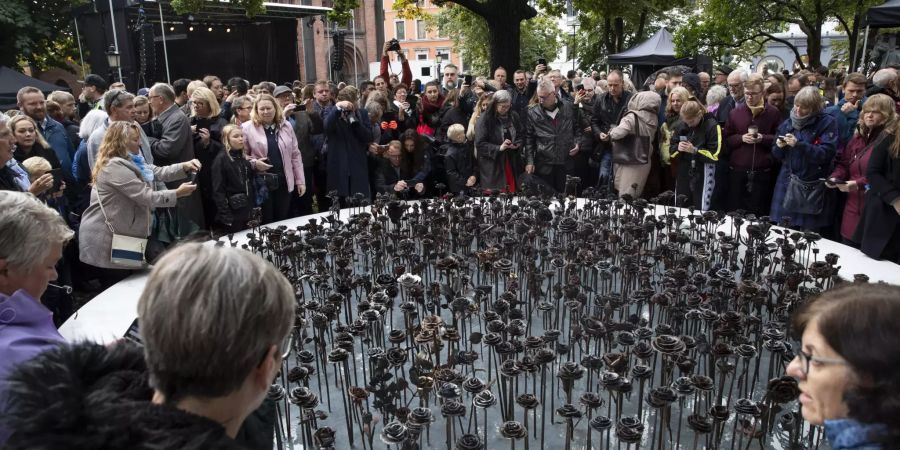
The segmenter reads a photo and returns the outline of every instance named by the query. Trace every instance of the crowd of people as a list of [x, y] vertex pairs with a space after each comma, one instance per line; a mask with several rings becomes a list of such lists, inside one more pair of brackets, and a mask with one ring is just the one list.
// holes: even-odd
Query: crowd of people
[[[633, 198], [671, 198], [673, 204], [697, 210], [739, 211], [798, 229], [829, 235], [876, 258], [900, 261], [900, 80], [895, 69], [882, 69], [870, 79], [855, 72], [837, 78], [806, 70], [787, 76], [717, 67], [712, 75], [671, 68], [638, 87], [620, 71], [567, 75], [539, 63], [532, 71], [497, 69], [488, 77], [464, 75], [453, 64], [444, 65], [440, 80], [419, 84], [400, 52], [401, 75], [390, 74], [390, 51], [385, 47], [380, 75], [357, 86], [325, 81], [279, 84], [213, 76], [135, 89], [90, 74], [79, 97], [25, 87], [17, 93], [18, 108], [0, 116], [0, 303], [17, 314], [2, 324], [0, 376], [6, 387], [0, 391], [0, 444], [14, 432], [9, 448], [47, 448], [48, 435], [74, 448], [163, 446], [233, 448], [256, 414], [266, 414], [262, 398], [281, 365], [281, 345], [289, 330], [293, 299], [290, 283], [270, 263], [241, 250], [187, 243], [164, 251], [192, 235], [225, 234], [338, 206], [361, 205], [380, 194], [408, 199], [536, 190], [573, 196], [590, 187]], [[800, 380], [804, 417], [813, 424], [831, 424], [831, 442], [888, 442], [896, 436], [898, 382], [891, 367], [899, 349], [891, 327], [897, 312], [897, 289], [885, 285], [834, 290], [807, 305], [795, 318], [802, 346], [787, 372]], [[55, 328], [72, 313], [65, 286], [98, 290], [112, 285], [150, 262], [156, 262], [138, 306], [145, 348], [65, 343]], [[271, 447], [271, 433], [255, 437], [259, 448]]]
[[[0, 189], [31, 192], [58, 211], [76, 233], [75, 243], [66, 247], [59, 268], [62, 283], [86, 290], [106, 288], [158, 257], [170, 245], [196, 233], [221, 235], [246, 229], [252, 220], [263, 224], [372, 200], [378, 194], [418, 199], [439, 195], [481, 195], [492, 192], [544, 192], [577, 195], [586, 188], [663, 201], [700, 211], [741, 212], [798, 229], [813, 231], [858, 248], [871, 257], [900, 262], [900, 123], [897, 117], [900, 81], [895, 69], [881, 69], [872, 77], [800, 71], [792, 75], [717, 68], [712, 75], [672, 66], [637, 87], [620, 71], [564, 74], [539, 63], [532, 71], [514, 70], [510, 82], [506, 68], [497, 67], [490, 78], [461, 74], [454, 64], [445, 65], [440, 79], [423, 84], [413, 79], [405, 57], [385, 47], [379, 76], [355, 86], [326, 81], [252, 84], [236, 76], [224, 82], [214, 75], [135, 90], [90, 74], [78, 99], [63, 90], [46, 95], [30, 86], [18, 92], [18, 108], [0, 116], [4, 138], [0, 146]], [[47, 302], [61, 320], [72, 312], [61, 292], [53, 289]], [[391, 54], [401, 62], [401, 75], [390, 74]]]

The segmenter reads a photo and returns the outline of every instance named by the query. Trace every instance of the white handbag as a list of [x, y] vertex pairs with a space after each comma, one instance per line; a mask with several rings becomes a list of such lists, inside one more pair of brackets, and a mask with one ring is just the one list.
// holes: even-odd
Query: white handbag
[[144, 238], [140, 238], [117, 234], [110, 223], [103, 207], [100, 193], [98, 189], [97, 193], [99, 205], [105, 221], [108, 227], [113, 234], [110, 257], [112, 264], [130, 269], [139, 269], [146, 265], [144, 254], [147, 245], [148, 239]]

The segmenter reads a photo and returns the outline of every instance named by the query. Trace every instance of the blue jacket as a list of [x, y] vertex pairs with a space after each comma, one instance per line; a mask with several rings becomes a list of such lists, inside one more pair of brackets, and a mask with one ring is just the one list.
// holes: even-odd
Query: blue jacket
[[852, 138], [860, 115], [861, 109], [866, 99], [865, 97], [860, 100], [858, 108], [847, 114], [841, 113], [841, 107], [846, 103], [845, 99], [840, 100], [836, 105], [826, 108], [824, 113], [831, 115], [836, 120], [839, 136], [839, 149], [843, 149]]
[[825, 433], [832, 450], [881, 450], [884, 446], [874, 441], [873, 436], [885, 431], [886, 427], [881, 424], [865, 424], [852, 419], [832, 419], [824, 422]]
[[[65, 127], [60, 123], [49, 117], [46, 117], [43, 124], [41, 124], [42, 134], [49, 144], [60, 161], [61, 167], [68, 168], [72, 167], [75, 153], [75, 149], [73, 145], [70, 141]], [[69, 181], [74, 180], [70, 172], [64, 169], [63, 173], [66, 180]]]
[[813, 229], [827, 226], [831, 224], [833, 216], [829, 211], [831, 196], [826, 194], [826, 211], [815, 215], [799, 214], [783, 210], [782, 206], [792, 172], [804, 181], [812, 181], [828, 177], [832, 170], [838, 142], [838, 132], [835, 118], [821, 111], [807, 126], [800, 130], [794, 130], [790, 117], [779, 126], [777, 135], [782, 136], [792, 132], [799, 142], [792, 148], [787, 146], [783, 148], [773, 145], [772, 157], [783, 162], [776, 183], [772, 201], [770, 217], [774, 223], [781, 222], [783, 216], [790, 216], [792, 227]]

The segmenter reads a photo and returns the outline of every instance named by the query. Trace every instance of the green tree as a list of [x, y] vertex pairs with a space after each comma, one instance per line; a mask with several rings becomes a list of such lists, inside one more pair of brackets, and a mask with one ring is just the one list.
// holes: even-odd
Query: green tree
[[[454, 5], [448, 5], [438, 14], [429, 18], [431, 26], [438, 28], [442, 35], [448, 36], [454, 43], [455, 50], [461, 53], [470, 71], [479, 74], [489, 74], [497, 66], [492, 64], [489, 48], [483, 44], [490, 39], [490, 32], [486, 20], [467, 9]], [[551, 59], [560, 51], [562, 34], [556, 21], [546, 16], [538, 16], [522, 23], [522, 36], [519, 60], [530, 64], [543, 57]], [[520, 66], [503, 66], [510, 70], [514, 70]]]
[[78, 57], [78, 49], [75, 37], [72, 12], [73, 8], [86, 4], [89, 0], [1, 0], [0, 5], [0, 65], [15, 67], [29, 66], [38, 71], [53, 67], [66, 67], [66, 63]]
[[[737, 2], [730, 0], [699, 0], [697, 5], [700, 12], [683, 27], [675, 31], [676, 52], [680, 54], [697, 53], [720, 55], [727, 49], [737, 49], [737, 53], [742, 56], [757, 54], [762, 51], [768, 42], [777, 42], [785, 45], [792, 50], [801, 68], [817, 68], [822, 66], [821, 56], [823, 27], [828, 20], [838, 20], [845, 29], [851, 33], [851, 59], [855, 58], [860, 19], [866, 8], [878, 0], [744, 0]], [[786, 31], [790, 24], [796, 24], [806, 36], [808, 63], [803, 63], [799, 49], [789, 40], [776, 35]]]

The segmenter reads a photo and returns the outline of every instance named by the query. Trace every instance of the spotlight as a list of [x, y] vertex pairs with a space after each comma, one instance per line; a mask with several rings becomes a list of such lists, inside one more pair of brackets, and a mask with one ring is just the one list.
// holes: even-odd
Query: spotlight
[[194, 27], [192, 26], [190, 26], [189, 29], [189, 31], [194, 31]]
[[226, 28], [226, 32], [229, 33], [231, 32], [231, 29], [230, 28]]
[[170, 32], [174, 32], [175, 28], [174, 26], [170, 26]]
[[213, 28], [212, 27], [208, 27], [208, 32], [212, 32]]

